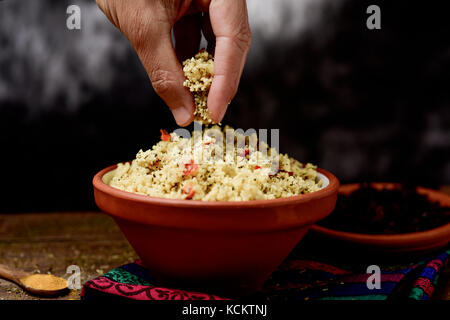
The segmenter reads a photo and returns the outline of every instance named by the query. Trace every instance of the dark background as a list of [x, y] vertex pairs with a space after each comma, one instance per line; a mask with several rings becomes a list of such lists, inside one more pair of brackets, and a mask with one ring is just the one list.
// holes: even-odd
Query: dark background
[[[253, 44], [237, 96], [230, 106], [223, 123], [239, 128], [280, 128], [280, 148], [303, 162], [312, 162], [335, 173], [342, 183], [369, 180], [406, 181], [431, 187], [450, 183], [450, 15], [441, 1], [420, 2], [402, 1], [318, 0], [249, 0], [248, 5], [253, 37]], [[107, 20], [92, 1], [27, 0], [0, 0], [0, 174], [1, 184], [0, 212], [94, 209], [91, 180], [95, 173], [106, 166], [133, 158], [138, 150], [151, 147], [159, 138], [159, 128], [175, 129], [176, 125], [169, 110], [155, 94], [137, 57], [126, 40]], [[82, 12], [82, 31], [69, 31], [66, 27], [66, 9], [69, 4], [79, 4]], [[371, 4], [380, 5], [382, 30], [366, 29], [366, 7]]]

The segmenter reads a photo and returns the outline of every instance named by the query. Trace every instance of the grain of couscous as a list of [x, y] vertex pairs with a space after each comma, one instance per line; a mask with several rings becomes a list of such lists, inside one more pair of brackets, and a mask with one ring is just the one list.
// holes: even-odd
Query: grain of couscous
[[[130, 163], [120, 163], [114, 173], [109, 183], [113, 187], [129, 192], [156, 197], [178, 199], [212, 201], [240, 201], [282, 198], [317, 191], [322, 187], [322, 182], [317, 176], [316, 166], [309, 163], [304, 165], [286, 154], [279, 154], [265, 143], [257, 140], [256, 134], [246, 138], [241, 134], [228, 127], [221, 129], [215, 126], [207, 130], [194, 132], [190, 138], [182, 137], [176, 133], [169, 133], [161, 129], [161, 141], [154, 145], [152, 149], [138, 152], [135, 160]], [[248, 141], [243, 145], [239, 145], [238, 141]]]

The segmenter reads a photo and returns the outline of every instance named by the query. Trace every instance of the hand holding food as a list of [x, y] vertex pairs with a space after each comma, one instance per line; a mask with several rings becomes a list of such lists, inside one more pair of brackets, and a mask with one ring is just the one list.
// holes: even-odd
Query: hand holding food
[[[132, 1], [110, 0], [97, 0], [98, 5], [108, 18], [131, 42], [148, 74], [156, 93], [164, 100], [171, 110], [178, 125], [188, 125], [194, 118], [194, 101], [192, 95], [183, 85], [185, 78], [181, 65], [177, 58], [187, 58], [193, 56], [199, 49], [202, 28], [210, 46], [215, 42], [215, 75], [207, 101], [208, 108], [212, 122], [220, 122], [223, 117], [228, 105], [236, 93], [250, 45], [251, 34], [248, 22], [247, 11], [245, 0], [146, 0]], [[172, 43], [171, 34], [172, 28], [174, 32], [176, 45], [175, 51]], [[210, 15], [201, 15], [206, 12]]]

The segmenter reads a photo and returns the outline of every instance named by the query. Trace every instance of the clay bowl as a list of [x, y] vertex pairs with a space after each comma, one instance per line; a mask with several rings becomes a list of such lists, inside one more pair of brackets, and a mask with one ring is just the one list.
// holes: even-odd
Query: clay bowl
[[107, 184], [116, 166], [111, 166], [97, 173], [93, 180], [95, 199], [97, 206], [114, 219], [129, 242], [149, 270], [159, 283], [168, 286], [208, 292], [237, 295], [256, 291], [261, 288], [264, 282], [296, 245], [315, 222], [327, 216], [334, 209], [339, 183], [336, 177], [328, 171], [319, 169], [319, 176], [324, 182], [324, 186], [321, 190], [308, 194], [279, 199], [232, 202], [214, 202], [166, 199], [133, 194], [111, 187]]
[[[313, 232], [325, 239], [325, 243], [343, 244], [347, 244], [359, 249], [370, 250], [378, 252], [391, 253], [424, 253], [445, 247], [450, 241], [450, 223], [425, 231], [409, 233], [389, 235], [380, 235], [346, 232], [332, 229], [317, 225], [312, 226]], [[435, 190], [419, 187], [416, 192], [427, 195], [428, 199], [433, 202], [437, 201], [443, 206], [450, 206], [450, 196]], [[339, 194], [349, 194], [359, 188], [359, 183], [342, 185], [339, 189]], [[371, 183], [371, 186], [378, 189], [391, 189], [397, 185], [393, 183], [383, 183]]]

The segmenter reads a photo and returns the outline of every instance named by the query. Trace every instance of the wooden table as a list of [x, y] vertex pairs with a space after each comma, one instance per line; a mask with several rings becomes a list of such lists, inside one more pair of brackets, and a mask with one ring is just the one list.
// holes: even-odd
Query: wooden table
[[[123, 236], [113, 220], [104, 214], [97, 212], [81, 212], [79, 213], [51, 213], [29, 214], [0, 214], [0, 262], [27, 271], [45, 273], [49, 272], [53, 274], [67, 278], [66, 268], [71, 265], [78, 265], [81, 270], [81, 279], [82, 283], [106, 272], [113, 268], [136, 259], [137, 257], [134, 251]], [[0, 299], [38, 299], [25, 293], [15, 285], [0, 278]], [[80, 290], [72, 290], [69, 295], [56, 299], [79, 299]]]
[[[67, 278], [66, 268], [71, 265], [78, 265], [81, 269], [82, 283], [118, 266], [132, 261], [138, 257], [122, 235], [112, 219], [105, 215], [97, 212], [79, 212], [77, 213], [8, 214], [0, 214], [0, 262], [27, 271], [45, 273], [49, 272], [53, 274]], [[0, 279], [0, 299], [39, 299], [25, 293], [15, 285], [7, 281]], [[450, 268], [448, 267], [441, 279], [433, 299], [450, 299]], [[72, 290], [68, 295], [56, 299], [79, 299], [80, 290]]]

